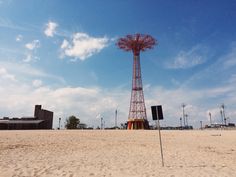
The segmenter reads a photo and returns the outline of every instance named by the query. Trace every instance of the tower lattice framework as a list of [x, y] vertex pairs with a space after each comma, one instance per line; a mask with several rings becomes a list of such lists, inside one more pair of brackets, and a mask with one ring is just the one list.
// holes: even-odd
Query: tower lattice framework
[[141, 73], [140, 56], [140, 51], [145, 51], [145, 50], [153, 48], [153, 47], [156, 43], [156, 41], [152, 36], [148, 35], [138, 34], [134, 34], [136, 35], [128, 35], [124, 38], [120, 38], [117, 43], [118, 47], [126, 51], [132, 51], [133, 53], [133, 68], [132, 87], [130, 105], [129, 111], [129, 115], [127, 125], [127, 129], [148, 129], [149, 127], [147, 119], [145, 103], [143, 90]]

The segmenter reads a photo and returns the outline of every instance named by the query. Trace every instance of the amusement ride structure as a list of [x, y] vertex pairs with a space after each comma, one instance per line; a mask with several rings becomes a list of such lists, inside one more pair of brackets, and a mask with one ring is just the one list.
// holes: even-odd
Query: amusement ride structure
[[127, 125], [127, 129], [148, 129], [149, 125], [147, 119], [145, 104], [143, 90], [141, 74], [140, 56], [140, 52], [142, 51], [146, 51], [148, 49], [152, 49], [155, 44], [156, 46], [157, 42], [153, 37], [149, 35], [139, 34], [135, 34], [133, 35], [128, 35], [118, 40], [117, 45], [120, 49], [122, 49], [126, 51], [132, 51], [133, 53], [133, 69], [132, 88], [130, 104], [128, 120]]

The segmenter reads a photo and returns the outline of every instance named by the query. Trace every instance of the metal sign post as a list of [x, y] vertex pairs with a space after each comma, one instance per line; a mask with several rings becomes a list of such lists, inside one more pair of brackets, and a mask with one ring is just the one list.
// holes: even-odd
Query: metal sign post
[[[157, 122], [159, 133], [159, 137], [160, 145], [161, 153], [162, 163], [163, 168], [164, 166], [164, 160], [163, 155], [162, 142], [161, 137], [160, 124], [159, 117], [158, 115]], [[156, 111], [158, 111], [157, 108], [156, 106]]]
[[164, 168], [164, 159], [162, 146], [161, 133], [160, 128], [161, 130], [160, 124], [160, 120], [164, 119], [163, 118], [162, 108], [160, 104], [159, 106], [151, 106], [151, 108], [153, 120], [156, 120], [157, 121], [157, 125], [159, 133], [160, 148], [161, 152], [162, 165]]

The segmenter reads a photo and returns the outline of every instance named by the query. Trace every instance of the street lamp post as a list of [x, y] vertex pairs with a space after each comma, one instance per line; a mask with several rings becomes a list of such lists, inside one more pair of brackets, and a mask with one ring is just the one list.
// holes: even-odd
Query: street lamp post
[[101, 128], [100, 128], [102, 131], [103, 127], [103, 117], [101, 117]]
[[230, 124], [230, 117], [225, 118], [227, 119], [229, 124]]
[[186, 105], [184, 103], [182, 104], [183, 112], [183, 121], [185, 127], [185, 116], [184, 109]]
[[180, 126], [182, 129], [182, 117], [180, 117]]
[[209, 112], [210, 123], [210, 127], [212, 125], [211, 112]]
[[221, 119], [222, 122], [222, 126], [223, 124], [223, 112], [224, 111], [220, 110], [221, 117], [222, 121]]
[[117, 127], [117, 110], [116, 108], [115, 115], [115, 130]]
[[61, 127], [60, 123], [61, 125], [61, 118], [59, 118], [59, 131]]
[[225, 109], [225, 107], [224, 102], [221, 106], [222, 110], [222, 116], [223, 114], [222, 119], [222, 123], [223, 125], [223, 120], [224, 118], [225, 127], [227, 123], [226, 122]]
[[188, 114], [185, 114], [186, 120], [186, 124], [188, 128]]

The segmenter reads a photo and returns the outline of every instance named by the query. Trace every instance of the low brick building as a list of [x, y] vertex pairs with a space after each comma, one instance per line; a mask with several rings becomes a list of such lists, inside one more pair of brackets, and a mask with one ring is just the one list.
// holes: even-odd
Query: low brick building
[[34, 117], [29, 117], [15, 118], [11, 118], [5, 117], [2, 119], [0, 119], [0, 130], [17, 130], [36, 129], [52, 129], [53, 121], [53, 112], [46, 110], [42, 109], [41, 105], [35, 105]]

